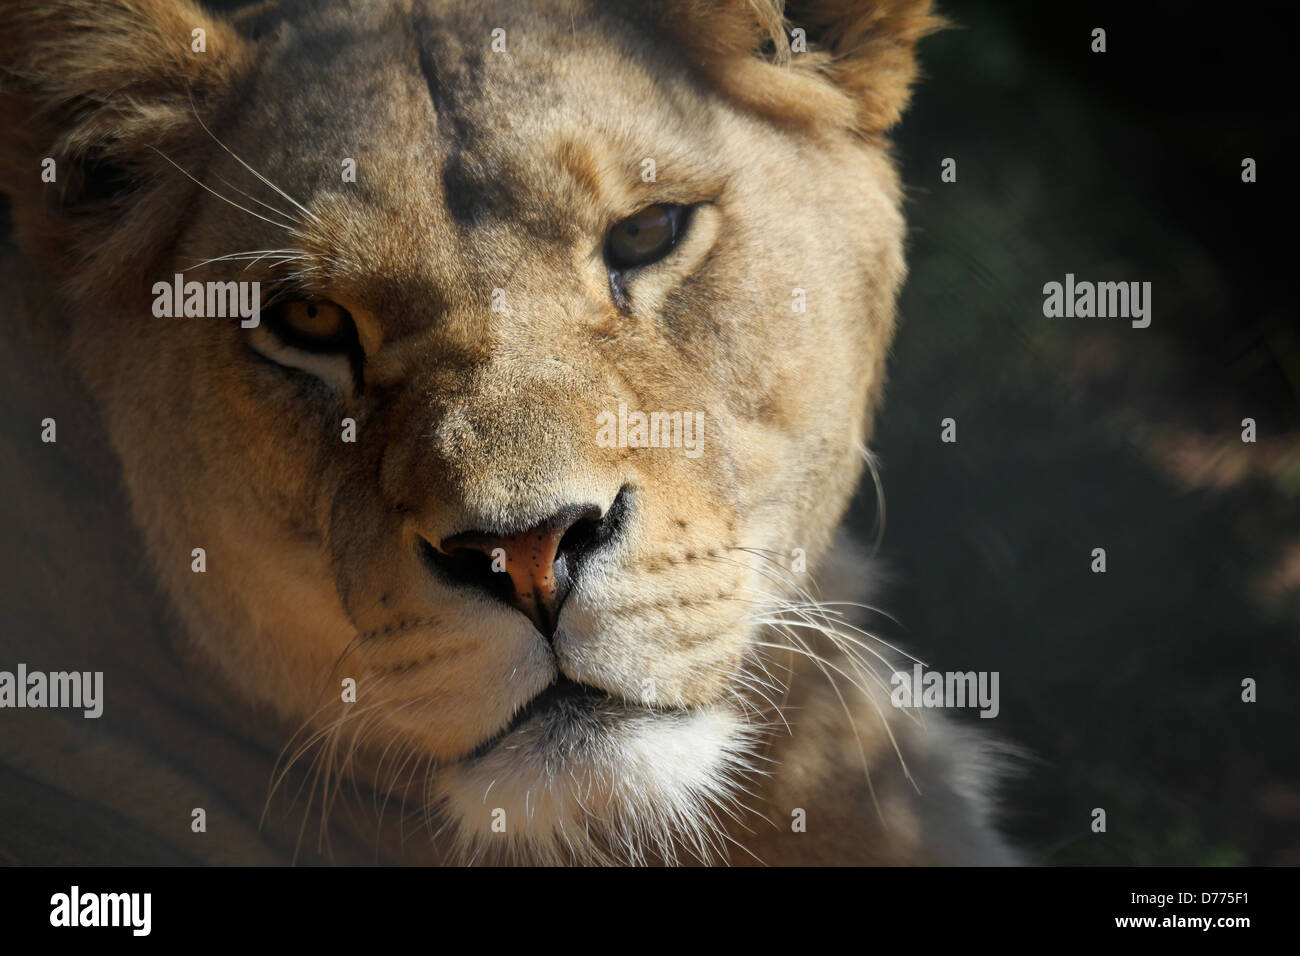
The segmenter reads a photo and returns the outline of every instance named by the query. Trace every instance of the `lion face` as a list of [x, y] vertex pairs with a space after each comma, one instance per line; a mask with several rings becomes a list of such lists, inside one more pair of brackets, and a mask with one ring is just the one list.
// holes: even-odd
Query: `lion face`
[[[510, 852], [542, 855], [596, 829], [593, 845], [618, 846], [623, 831], [696, 832], [742, 778], [765, 733], [761, 618], [771, 599], [792, 593], [791, 553], [820, 558], [859, 478], [903, 270], [898, 185], [878, 132], [900, 108], [909, 75], [836, 81], [835, 67], [865, 43], [767, 63], [744, 3], [691, 23], [686, 4], [640, 14], [609, 3], [292, 4], [227, 25], [138, 3], [103, 29], [148, 30], [180, 58], [193, 26], [207, 23], [207, 51], [171, 68], [186, 76], [164, 105], [107, 103], [90, 121], [117, 133], [108, 146], [66, 126], [58, 143], [83, 152], [72, 195], [84, 208], [81, 267], [68, 286], [73, 348], [101, 405], [155, 564], [195, 643], [249, 699], [352, 744], [348, 758], [398, 779], [412, 769], [469, 845], [503, 819]], [[257, 282], [262, 305], [256, 328], [229, 317], [156, 317], [150, 289], [179, 275], [187, 282]], [[124, 176], [140, 185], [102, 200], [94, 182]], [[30, 245], [41, 245], [43, 220], [18, 212]], [[146, 86], [165, 85], [164, 67], [153, 62]], [[34, 66], [31, 88], [51, 98]]]

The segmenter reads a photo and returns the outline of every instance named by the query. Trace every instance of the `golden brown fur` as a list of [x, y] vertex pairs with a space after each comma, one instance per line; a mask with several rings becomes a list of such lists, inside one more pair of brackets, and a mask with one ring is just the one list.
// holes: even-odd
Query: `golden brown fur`
[[[939, 721], [922, 730], [890, 708], [865, 655], [880, 649], [811, 602], [812, 578], [787, 569], [797, 547], [829, 595], [854, 597], [870, 567], [831, 542], [861, 473], [904, 270], [899, 185], [884, 136], [906, 105], [917, 40], [937, 24], [925, 0], [776, 2], [392, 2], [265, 5], [227, 25], [187, 5], [155, 0], [45, 0], [2, 7], [4, 166], [24, 261], [41, 266], [63, 341], [105, 421], [151, 560], [193, 647], [277, 733], [334, 774], [366, 780], [435, 815], [431, 859], [566, 861], [959, 862], [1002, 859], [976, 791], [982, 746]], [[517, 612], [436, 581], [417, 557], [420, 544], [473, 528], [523, 528], [574, 502], [610, 507], [624, 489], [632, 505], [626, 532], [576, 584], [551, 645]], [[350, 310], [365, 354], [362, 384], [301, 365], [287, 370], [254, 353], [270, 348], [229, 320], [153, 318], [150, 287], [180, 271], [194, 279], [294, 280]], [[674, 255], [639, 273], [616, 302], [599, 252], [610, 225], [655, 202], [698, 206]], [[598, 446], [597, 416], [618, 407], [706, 412], [705, 454]], [[467, 756], [561, 672], [610, 695], [577, 726], [527, 723], [483, 759]], [[58, 185], [35, 186], [43, 156], [59, 159]], [[810, 52], [790, 52], [786, 28], [805, 27]], [[189, 52], [192, 28], [207, 29], [207, 52]], [[358, 702], [340, 701], [340, 682], [356, 678]], [[192, 548], [206, 549], [207, 572], [191, 572]], [[356, 159], [357, 182], [340, 180], [342, 159]], [[356, 420], [357, 442], [340, 441], [342, 419]], [[790, 830], [794, 810], [807, 811], [807, 833]], [[793, 289], [805, 290], [807, 311], [791, 311]], [[489, 48], [496, 27], [505, 30], [505, 52]]]

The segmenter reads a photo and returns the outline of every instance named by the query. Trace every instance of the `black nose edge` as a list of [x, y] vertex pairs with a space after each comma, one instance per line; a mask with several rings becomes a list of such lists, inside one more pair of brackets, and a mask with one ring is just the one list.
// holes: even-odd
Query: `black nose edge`
[[[536, 525], [526, 528], [471, 529], [443, 538], [435, 545], [421, 535], [416, 544], [422, 563], [443, 583], [472, 590], [522, 611], [548, 640], [553, 637], [561, 610], [586, 560], [614, 541], [626, 525], [631, 506], [630, 488], [625, 484], [602, 516], [598, 505], [568, 505]], [[529, 566], [514, 568], [509, 565], [512, 543], [529, 541]], [[493, 569], [493, 551], [499, 546], [507, 551], [507, 574]]]

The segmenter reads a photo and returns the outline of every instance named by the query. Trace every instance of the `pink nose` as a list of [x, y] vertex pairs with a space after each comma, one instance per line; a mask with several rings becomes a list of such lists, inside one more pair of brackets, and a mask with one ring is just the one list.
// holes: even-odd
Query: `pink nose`
[[566, 508], [536, 527], [511, 535], [496, 535], [472, 531], [451, 536], [439, 542], [439, 549], [447, 555], [466, 550], [481, 552], [491, 559], [494, 573], [504, 562], [504, 570], [513, 586], [510, 603], [532, 620], [539, 630], [548, 637], [554, 633], [560, 608], [568, 592], [576, 560], [597, 536], [600, 529], [600, 509], [594, 506]]

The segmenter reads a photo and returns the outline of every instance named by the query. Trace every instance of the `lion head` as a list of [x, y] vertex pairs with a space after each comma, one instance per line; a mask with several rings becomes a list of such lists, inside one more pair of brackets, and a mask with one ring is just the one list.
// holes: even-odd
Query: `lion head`
[[789, 556], [818, 567], [861, 475], [904, 268], [900, 189], [885, 137], [907, 100], [915, 42], [935, 25], [924, 0], [615, 3], [595, 0], [291, 2], [263, 5], [227, 20], [171, 0], [40, 0], [4, 10], [4, 165], [23, 253], [58, 280], [64, 342], [100, 407], [155, 568], [194, 645], [244, 697], [337, 748], [339, 770], [387, 774], [437, 811], [456, 849], [529, 859], [674, 859], [683, 845], [708, 854], [720, 818], [759, 767], [788, 674], [772, 675], [765, 617], [802, 588]]

